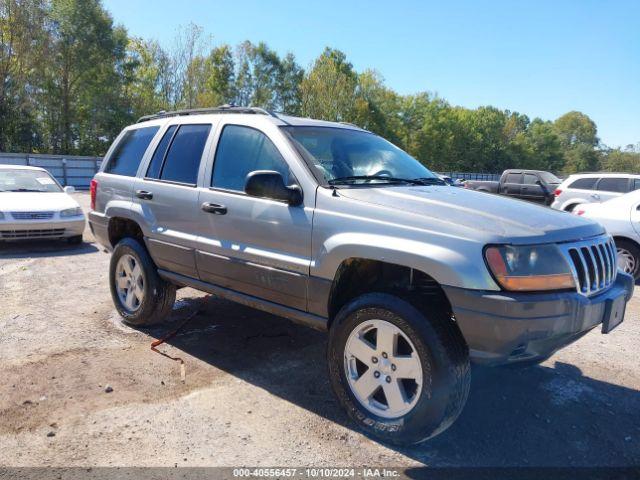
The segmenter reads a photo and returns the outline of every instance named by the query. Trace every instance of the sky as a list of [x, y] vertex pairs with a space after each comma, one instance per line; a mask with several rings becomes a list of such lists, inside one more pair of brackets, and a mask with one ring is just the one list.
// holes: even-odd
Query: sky
[[168, 49], [172, 46], [178, 28], [192, 22], [202, 27], [214, 45], [264, 41], [281, 55], [291, 51], [306, 69], [327, 45], [342, 50], [357, 70], [375, 69], [382, 75], [387, 86], [402, 94], [430, 91], [456, 105], [472, 108], [489, 105], [551, 120], [569, 111], [578, 110], [590, 116], [597, 123], [600, 140], [609, 147], [640, 143], [640, 0], [501, 0], [435, 1], [389, 0], [385, 1], [335, 0], [310, 1], [246, 0], [102, 0], [117, 24], [125, 26], [131, 35], [157, 40]]

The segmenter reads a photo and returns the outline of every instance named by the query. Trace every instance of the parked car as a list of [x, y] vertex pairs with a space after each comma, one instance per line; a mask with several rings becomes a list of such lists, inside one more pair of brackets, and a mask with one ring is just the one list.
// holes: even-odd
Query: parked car
[[467, 180], [464, 184], [464, 188], [478, 191], [499, 194], [546, 205], [550, 205], [554, 198], [553, 193], [561, 182], [561, 180], [550, 172], [533, 170], [512, 169], [503, 171], [499, 181], [481, 181]]
[[0, 241], [39, 239], [65, 239], [70, 243], [81, 243], [85, 224], [85, 217], [80, 205], [68, 194], [74, 192], [74, 188], [69, 186], [64, 188], [44, 169], [35, 167], [0, 165]]
[[619, 269], [634, 276], [636, 280], [640, 278], [640, 189], [601, 203], [578, 204], [573, 211], [577, 215], [597, 221], [604, 226], [609, 234], [613, 236], [617, 250], [617, 265]]
[[[215, 109], [156, 114], [128, 127], [116, 138], [91, 186], [90, 227], [98, 241], [113, 252], [108, 277], [115, 307], [126, 322], [135, 325], [150, 325], [170, 316], [177, 286], [189, 286], [329, 332], [328, 367], [332, 387], [343, 408], [363, 430], [384, 441], [399, 444], [420, 442], [445, 430], [459, 415], [470, 391], [470, 361], [491, 365], [540, 361], [597, 326], [606, 334], [619, 324], [633, 289], [633, 277], [616, 271], [614, 243], [598, 223], [538, 206], [448, 186], [412, 157], [380, 137], [351, 125], [272, 114], [255, 108], [222, 107]], [[583, 271], [575, 258], [580, 249], [596, 249], [600, 254]]]
[[587, 173], [571, 175], [559, 185], [554, 193], [555, 199], [550, 207], [559, 210], [571, 211], [579, 204], [604, 202], [640, 188], [640, 175], [620, 173]]

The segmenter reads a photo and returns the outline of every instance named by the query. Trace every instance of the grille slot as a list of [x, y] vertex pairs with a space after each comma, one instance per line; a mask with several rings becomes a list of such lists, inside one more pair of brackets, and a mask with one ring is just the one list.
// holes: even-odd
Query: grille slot
[[0, 239], [21, 239], [42, 238], [61, 237], [65, 232], [65, 228], [59, 228], [57, 229], [41, 229], [19, 230], [0, 230]]
[[45, 220], [53, 218], [55, 212], [49, 211], [41, 211], [37, 212], [10, 212], [13, 219], [18, 220]]
[[597, 294], [606, 289], [614, 283], [617, 271], [616, 262], [616, 251], [614, 243], [611, 237], [606, 236], [590, 240], [563, 246], [565, 253], [569, 259], [576, 282], [578, 292], [584, 295], [589, 296]]

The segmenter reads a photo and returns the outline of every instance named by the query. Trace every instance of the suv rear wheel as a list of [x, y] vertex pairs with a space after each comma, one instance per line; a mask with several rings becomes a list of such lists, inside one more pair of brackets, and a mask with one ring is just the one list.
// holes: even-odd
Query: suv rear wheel
[[110, 261], [110, 287], [112, 297], [115, 307], [126, 323], [137, 326], [146, 326], [162, 322], [171, 314], [173, 305], [175, 301], [176, 287], [160, 278], [154, 264], [146, 250], [140, 243], [131, 238], [125, 238], [116, 245]]
[[360, 296], [341, 309], [331, 327], [328, 352], [329, 373], [332, 387], [343, 407], [365, 432], [385, 442], [401, 445], [417, 443], [432, 437], [448, 428], [459, 415], [467, 399], [470, 382], [470, 370], [467, 347], [459, 331], [444, 312], [431, 311], [426, 316], [408, 302], [389, 294], [373, 293]]

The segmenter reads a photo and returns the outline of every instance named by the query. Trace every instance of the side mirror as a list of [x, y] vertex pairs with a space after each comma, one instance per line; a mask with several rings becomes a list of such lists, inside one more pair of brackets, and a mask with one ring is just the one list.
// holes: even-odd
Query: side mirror
[[292, 206], [296, 206], [301, 204], [303, 199], [302, 191], [299, 186], [295, 185], [291, 186], [286, 186], [283, 178], [279, 172], [267, 170], [257, 170], [249, 173], [246, 178], [245, 187], [245, 193], [251, 196], [263, 198], [267, 198], [285, 202]]
[[65, 186], [63, 189], [64, 192], [68, 194], [76, 193], [74, 192], [76, 191], [74, 186]]

